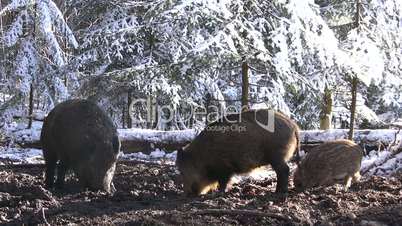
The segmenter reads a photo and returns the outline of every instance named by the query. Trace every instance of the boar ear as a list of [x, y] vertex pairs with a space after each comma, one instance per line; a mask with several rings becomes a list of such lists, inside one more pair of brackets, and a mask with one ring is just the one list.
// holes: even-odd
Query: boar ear
[[176, 161], [181, 161], [183, 158], [184, 153], [183, 148], [179, 148], [177, 151]]
[[182, 152], [187, 152], [189, 149], [190, 144], [186, 144], [188, 145], [183, 146], [181, 149]]
[[177, 158], [180, 159], [184, 159], [185, 157], [186, 156], [187, 156], [189, 152], [188, 151], [188, 145], [187, 145], [183, 147], [182, 147], [177, 150]]
[[177, 154], [182, 154], [184, 150], [183, 151], [183, 147], [181, 147], [177, 149]]

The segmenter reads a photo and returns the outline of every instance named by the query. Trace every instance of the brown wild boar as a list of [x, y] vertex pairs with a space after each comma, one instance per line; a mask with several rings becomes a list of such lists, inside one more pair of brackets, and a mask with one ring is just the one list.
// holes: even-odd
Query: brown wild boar
[[[251, 110], [238, 114], [228, 115], [209, 125], [195, 138], [193, 142], [178, 152], [176, 163], [181, 175], [185, 194], [189, 196], [203, 194], [218, 186], [221, 191], [225, 191], [231, 177], [236, 174], [243, 174], [265, 165], [271, 164], [277, 175], [277, 181], [276, 192], [281, 193], [287, 193], [288, 189], [288, 183], [289, 169], [287, 162], [293, 155], [296, 150], [299, 146], [299, 130], [297, 125], [287, 117], [279, 113], [268, 114], [273, 111], [265, 110]], [[273, 118], [274, 131], [272, 133], [258, 123], [267, 124]], [[272, 117], [270, 120], [268, 116]]]
[[118, 154], [120, 149], [120, 144], [116, 128], [110, 118], [97, 105], [86, 100], [68, 100], [56, 106], [48, 115], [45, 119], [41, 133], [41, 140], [46, 167], [45, 176], [45, 183], [48, 188], [52, 188], [54, 184], [55, 169], [57, 165], [57, 174], [56, 187], [63, 187], [65, 175], [68, 169], [72, 169], [75, 173], [83, 187], [89, 188], [93, 190], [104, 190], [108, 192], [113, 192], [114, 188], [112, 182], [113, 177]]
[[324, 143], [316, 147], [306, 154], [297, 168], [294, 174], [294, 185], [299, 190], [320, 186], [326, 186], [341, 182], [345, 185], [345, 190], [347, 190], [350, 186], [353, 179], [353, 182], [360, 180], [360, 168], [363, 155], [363, 151], [360, 146], [349, 140], [337, 140]]

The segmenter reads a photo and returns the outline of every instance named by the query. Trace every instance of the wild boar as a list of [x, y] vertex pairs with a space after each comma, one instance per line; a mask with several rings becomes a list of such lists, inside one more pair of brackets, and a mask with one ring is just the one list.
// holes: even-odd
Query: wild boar
[[45, 172], [45, 184], [48, 188], [52, 188], [54, 184], [55, 170], [57, 165], [57, 173], [56, 186], [60, 188], [63, 187], [66, 171], [72, 169], [78, 178], [81, 185], [92, 190], [104, 190], [108, 192], [113, 192], [114, 188], [112, 181], [120, 148], [120, 143], [117, 131], [113, 123], [106, 113], [95, 104], [86, 100], [69, 100], [57, 105], [45, 118], [41, 133], [41, 140], [46, 167]]
[[[251, 110], [238, 114], [234, 114], [226, 116], [215, 122], [207, 126], [189, 145], [178, 151], [176, 164], [180, 172], [183, 183], [184, 193], [189, 196], [204, 194], [210, 190], [219, 186], [220, 191], [225, 191], [229, 181], [233, 175], [248, 173], [255, 169], [265, 165], [271, 164], [277, 175], [277, 181], [276, 192], [282, 194], [288, 193], [288, 185], [289, 169], [287, 162], [293, 155], [296, 150], [299, 146], [299, 131], [298, 127], [294, 122], [284, 115], [280, 113], [267, 110]], [[274, 131], [271, 131], [260, 124], [268, 125], [268, 121], [273, 121]]]
[[360, 146], [349, 140], [337, 140], [324, 143], [311, 150], [301, 161], [294, 174], [294, 184], [297, 190], [301, 190], [314, 187], [323, 186], [328, 186], [336, 183], [343, 182], [346, 191], [350, 186], [353, 179], [353, 182], [360, 180], [360, 168], [363, 155], [363, 151]]

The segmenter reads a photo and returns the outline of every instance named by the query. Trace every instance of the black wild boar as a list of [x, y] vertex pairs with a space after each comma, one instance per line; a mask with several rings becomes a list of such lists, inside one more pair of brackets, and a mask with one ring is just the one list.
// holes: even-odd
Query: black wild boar
[[328, 186], [339, 182], [343, 182], [346, 190], [350, 187], [352, 180], [357, 182], [360, 178], [360, 168], [363, 155], [363, 151], [360, 146], [349, 140], [337, 140], [324, 143], [316, 147], [306, 154], [297, 168], [294, 174], [294, 185], [299, 190], [320, 186]]
[[[233, 175], [247, 173], [255, 169], [265, 165], [271, 164], [277, 175], [277, 181], [276, 192], [281, 193], [287, 193], [288, 187], [289, 168], [287, 162], [299, 147], [299, 130], [297, 125], [287, 117], [282, 114], [276, 112], [265, 110], [252, 110], [237, 114], [229, 115], [207, 126], [195, 139], [191, 144], [178, 151], [176, 163], [181, 175], [185, 194], [189, 196], [203, 194], [218, 186], [221, 191], [225, 191], [229, 181]], [[267, 125], [269, 121], [273, 122], [274, 128], [273, 132], [262, 127], [260, 123]]]
[[72, 169], [78, 178], [82, 186], [94, 190], [104, 190], [108, 192], [113, 192], [114, 188], [112, 182], [118, 154], [120, 149], [120, 143], [117, 131], [111, 119], [95, 104], [86, 100], [68, 100], [58, 105], [49, 113], [44, 122], [41, 134], [41, 140], [46, 167], [45, 178], [45, 183], [48, 188], [53, 187], [54, 183], [55, 170], [57, 164], [57, 174], [56, 187], [63, 187], [65, 175], [68, 169]]

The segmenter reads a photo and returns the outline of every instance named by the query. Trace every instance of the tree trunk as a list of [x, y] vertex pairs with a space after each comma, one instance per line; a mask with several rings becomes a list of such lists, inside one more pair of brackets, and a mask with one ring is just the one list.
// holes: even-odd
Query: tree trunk
[[110, 118], [113, 118], [113, 109], [111, 108], [109, 108], [109, 114]]
[[320, 129], [322, 130], [326, 130], [331, 129], [332, 125], [332, 94], [331, 90], [328, 89], [328, 87], [325, 87], [324, 93], [323, 100], [322, 108], [320, 114]]
[[350, 119], [350, 127], [348, 137], [349, 140], [353, 140], [354, 134], [354, 129], [356, 110], [357, 92], [358, 79], [354, 76], [352, 80], [352, 90], [351, 88], [352, 99], [350, 111], [351, 112]]
[[211, 100], [211, 95], [208, 93], [207, 92], [205, 104], [206, 113], [205, 122], [205, 126], [207, 127], [209, 123], [209, 115], [210, 113], [209, 108]]
[[68, 78], [66, 74], [64, 76], [64, 84], [67, 89], [68, 86]]
[[360, 20], [361, 8], [361, 0], [356, 0], [356, 7], [355, 22], [355, 28], [359, 28], [360, 24]]
[[29, 120], [28, 125], [28, 129], [31, 129], [32, 128], [33, 118], [34, 99], [34, 90], [32, 82], [30, 85], [29, 103], [28, 116], [29, 116], [28, 118]]
[[[3, 17], [4, 16], [0, 15], [0, 36], [3, 37], [4, 30], [3, 29]], [[2, 57], [4, 53], [5, 55], [5, 48], [4, 48], [5, 46], [3, 41], [1, 44], [1, 48], [2, 54], [1, 53]], [[3, 8], [2, 3], [2, 1], [0, 0], [0, 11]]]
[[246, 61], [243, 61], [242, 66], [242, 92], [241, 101], [242, 111], [248, 110], [249, 108], [249, 99], [248, 101], [249, 95], [249, 77], [248, 73], [249, 67]]
[[[352, 100], [350, 112], [351, 112], [350, 121], [350, 125], [349, 123], [350, 128], [349, 132], [348, 137], [349, 140], [353, 140], [354, 134], [355, 115], [356, 111], [357, 88], [358, 82], [356, 75], [355, 74], [352, 79], [352, 91], [351, 89], [352, 95]], [[356, 0], [356, 5], [355, 24], [355, 28], [356, 28], [358, 33], [359, 33], [361, 4], [361, 0]]]
[[125, 126], [125, 105], [123, 102], [122, 107], [122, 119], [121, 117], [122, 123], [122, 127], [124, 130]]
[[38, 94], [36, 98], [36, 109], [40, 109], [40, 99], [41, 97], [39, 93]]
[[130, 106], [132, 102], [132, 92], [130, 89], [127, 94], [128, 95], [127, 98], [127, 128], [132, 128], [132, 117], [131, 119], [132, 113], [129, 111], [131, 111]]
[[151, 128], [156, 129], [158, 128], [159, 118], [158, 106], [157, 101], [154, 97], [150, 97], [154, 100], [151, 103], [151, 107], [152, 107], [151, 111], [152, 117], [152, 121]]

